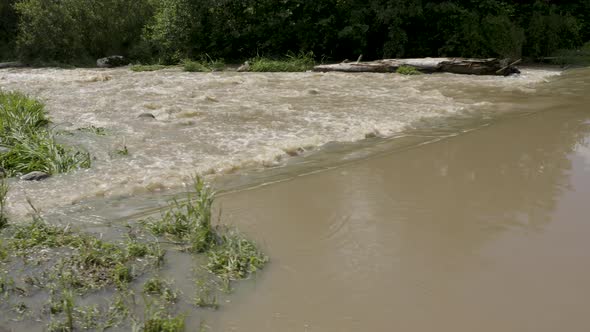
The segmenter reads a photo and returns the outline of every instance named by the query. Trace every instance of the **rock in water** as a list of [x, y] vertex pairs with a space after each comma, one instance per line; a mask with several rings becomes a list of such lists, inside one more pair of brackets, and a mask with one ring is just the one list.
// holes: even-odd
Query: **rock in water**
[[111, 68], [127, 65], [131, 62], [128, 59], [122, 56], [118, 55], [115, 55], [107, 57], [98, 59], [96, 63], [98, 68]]
[[244, 61], [246, 62], [238, 68], [237, 71], [240, 72], [246, 72], [250, 70], [250, 65], [248, 61]]
[[140, 113], [142, 114], [138, 115], [138, 118], [149, 119], [155, 119], [155, 116], [153, 114], [149, 113]]
[[39, 181], [47, 178], [51, 176], [50, 175], [46, 173], [38, 171], [34, 171], [20, 177], [21, 180], [28, 181]]

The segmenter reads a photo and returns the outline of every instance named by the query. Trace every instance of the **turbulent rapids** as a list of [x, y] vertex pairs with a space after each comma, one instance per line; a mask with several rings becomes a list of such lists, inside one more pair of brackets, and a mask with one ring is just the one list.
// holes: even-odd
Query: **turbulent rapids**
[[45, 103], [59, 140], [90, 152], [93, 158], [92, 168], [54, 177], [46, 181], [34, 183], [15, 182], [11, 184], [10, 212], [17, 216], [27, 214], [26, 197], [30, 197], [37, 207], [46, 212], [82, 201], [102, 197], [125, 196], [183, 186], [195, 174], [210, 176], [231, 173], [244, 168], [278, 166], [291, 156], [320, 148], [328, 142], [354, 142], [370, 137], [391, 137], [417, 126], [441, 127], [449, 117], [491, 117], [511, 110], [510, 97], [533, 95], [545, 79], [557, 72], [538, 69], [525, 69], [522, 75], [511, 77], [479, 77], [447, 74], [425, 75], [413, 77], [391, 74], [355, 74], [327, 73], [263, 74], [222, 72], [218, 73], [188, 73], [173, 69], [154, 72], [135, 73], [126, 68], [109, 70], [67, 69], [19, 69], [0, 70], [0, 89], [7, 91], [21, 91]]

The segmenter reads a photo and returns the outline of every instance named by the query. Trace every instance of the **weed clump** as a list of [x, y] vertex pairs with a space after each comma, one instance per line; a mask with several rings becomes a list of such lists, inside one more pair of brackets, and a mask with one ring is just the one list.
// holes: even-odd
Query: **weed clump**
[[290, 54], [286, 56], [286, 58], [277, 60], [263, 57], [257, 57], [250, 60], [249, 71], [256, 72], [304, 72], [312, 69], [315, 64], [313, 52], [311, 53]]
[[[184, 317], [176, 314], [182, 293], [173, 288], [173, 283], [158, 277], [159, 272], [149, 269], [159, 267], [164, 257], [159, 241], [145, 243], [144, 237], [145, 233], [128, 225], [129, 230], [123, 240], [108, 242], [89, 233], [76, 232], [69, 226], [52, 225], [43, 220], [33, 205], [29, 202], [34, 213], [32, 222], [25, 224], [11, 224], [0, 231], [0, 310], [10, 310], [20, 315], [40, 314], [48, 331], [69, 331], [83, 329], [102, 330], [117, 326], [146, 331], [183, 331], [185, 327]], [[189, 195], [186, 201], [174, 201], [170, 209], [162, 214], [162, 218], [146, 224], [153, 232], [176, 241], [168, 244], [180, 245], [183, 250], [191, 254], [202, 253], [197, 268], [205, 274], [195, 281], [196, 292], [192, 302], [197, 307], [215, 309], [219, 307], [217, 291], [231, 292], [231, 281], [245, 278], [261, 269], [268, 259], [256, 246], [254, 242], [245, 239], [237, 230], [221, 226], [212, 226], [212, 207], [215, 195], [212, 189], [200, 178], [196, 178], [194, 184], [195, 193]], [[142, 286], [143, 301], [136, 302], [134, 287], [143, 275], [148, 275]], [[98, 294], [108, 294], [115, 291], [105, 304], [87, 302]], [[35, 298], [41, 291], [48, 301], [39, 303]], [[137, 311], [142, 305], [145, 311], [143, 316]]]
[[90, 125], [92, 126], [78, 128], [77, 130], [82, 132], [86, 132], [94, 134], [98, 136], [104, 136], [108, 133], [106, 133], [106, 129], [102, 127], [97, 127], [93, 125]]
[[60, 283], [79, 290], [98, 289], [108, 285], [123, 286], [133, 279], [133, 275], [131, 265], [139, 258], [149, 257], [155, 260], [159, 259], [157, 250], [146, 244], [141, 244], [134, 242], [128, 242], [126, 247], [103, 241], [89, 234], [76, 233], [66, 228], [47, 224], [41, 218], [36, 218], [33, 222], [27, 225], [14, 226], [12, 237], [8, 239], [8, 247], [15, 256], [29, 256], [36, 250], [46, 248], [61, 251], [55, 263], [44, 275], [47, 281]]
[[0, 164], [7, 176], [11, 176], [28, 173], [34, 171], [40, 171], [50, 174], [61, 173], [80, 168], [89, 168], [91, 163], [89, 153], [74, 151], [59, 144], [55, 140], [53, 134], [46, 128], [49, 122], [42, 104], [19, 93], [8, 93], [0, 92], [0, 147], [6, 148], [8, 152], [0, 153]]
[[164, 316], [160, 311], [155, 313], [146, 315], [150, 318], [147, 318], [144, 326], [142, 331], [147, 332], [180, 332], [185, 330], [185, 320], [183, 316], [177, 316], [175, 317], [170, 315]]
[[207, 269], [214, 274], [219, 276], [223, 279], [232, 280], [237, 280], [247, 278], [250, 274], [262, 269], [269, 259], [257, 247], [255, 243], [245, 238], [234, 230], [220, 236], [217, 244], [212, 250], [208, 252], [208, 258]]
[[170, 283], [158, 277], [153, 277], [145, 282], [143, 286], [143, 293], [150, 295], [156, 295], [161, 297], [164, 301], [169, 302], [175, 302], [178, 297], [178, 293], [172, 289], [172, 287]]
[[215, 60], [207, 56], [208, 57], [204, 57], [199, 61], [195, 61], [187, 59], [182, 62], [183, 70], [189, 72], [203, 72], [220, 71], [225, 68], [225, 64], [223, 60], [219, 59]]
[[198, 307], [205, 308], [218, 309], [219, 305], [217, 299], [215, 295], [215, 291], [211, 284], [211, 282], [205, 279], [202, 278], [195, 280], [196, 291], [196, 295], [194, 300], [194, 304]]
[[422, 73], [414, 67], [405, 65], [401, 65], [396, 71], [396, 73], [403, 75], [421, 75]]
[[123, 148], [119, 149], [116, 150], [115, 153], [120, 156], [128, 156], [130, 153], [126, 145], [124, 145]]
[[184, 250], [194, 253], [207, 253], [208, 260], [207, 270], [225, 280], [237, 280], [246, 278], [251, 274], [261, 269], [269, 260], [257, 247], [255, 243], [245, 238], [239, 231], [220, 226], [212, 227], [212, 206], [216, 195], [204, 182], [201, 178], [197, 177], [194, 181], [195, 193], [188, 195], [187, 200], [183, 201], [173, 200], [169, 209], [163, 213], [162, 218], [158, 220], [145, 222], [147, 226], [156, 236], [165, 236], [182, 246]]
[[163, 214], [161, 219], [156, 221], [148, 222], [148, 228], [156, 235], [163, 235], [168, 237], [175, 241], [180, 241], [184, 243], [186, 250], [195, 253], [201, 253], [210, 249], [214, 242], [215, 235], [211, 223], [211, 210], [214, 198], [214, 193], [209, 186], [207, 186], [201, 178], [196, 178], [194, 184], [195, 194], [189, 194], [186, 201], [173, 200], [171, 207]]
[[200, 62], [196, 61], [187, 60], [182, 63], [183, 67], [183, 70], [189, 72], [207, 72], [211, 71], [206, 65]]

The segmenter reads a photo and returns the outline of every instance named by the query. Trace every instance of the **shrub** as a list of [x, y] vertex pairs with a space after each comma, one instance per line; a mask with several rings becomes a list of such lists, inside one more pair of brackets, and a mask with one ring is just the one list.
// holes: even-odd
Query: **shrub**
[[17, 44], [18, 53], [24, 60], [34, 60], [68, 62], [78, 62], [82, 60], [89, 63], [99, 57], [115, 54], [125, 54], [131, 45], [139, 41], [143, 27], [152, 14], [152, 8], [149, 0], [128, 1], [124, 0], [64, 0], [58, 1], [36, 0], [23, 0], [16, 3], [15, 8], [20, 17]]
[[401, 65], [396, 71], [396, 73], [404, 75], [418, 75], [423, 74], [414, 67], [405, 65]]
[[256, 72], [303, 72], [312, 69], [315, 64], [313, 53], [301, 53], [296, 55], [291, 54], [286, 56], [287, 57], [281, 60], [277, 60], [261, 57], [256, 57], [250, 61], [250, 67], [249, 71]]

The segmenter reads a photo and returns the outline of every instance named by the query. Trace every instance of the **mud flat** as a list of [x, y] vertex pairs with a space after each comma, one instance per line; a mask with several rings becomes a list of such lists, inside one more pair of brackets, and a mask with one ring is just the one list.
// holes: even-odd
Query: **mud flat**
[[214, 331], [568, 331], [586, 331], [590, 325], [590, 266], [588, 262], [590, 227], [588, 198], [590, 194], [590, 115], [586, 106], [590, 101], [586, 71], [569, 77], [577, 86], [556, 82], [553, 87], [553, 102], [536, 114], [495, 123], [485, 128], [404, 151], [365, 160], [331, 170], [304, 176], [294, 176], [291, 180], [227, 195], [222, 203], [226, 218], [264, 241], [273, 260], [266, 273], [251, 286], [256, 291], [240, 293], [223, 312], [213, 313], [206, 319]]

